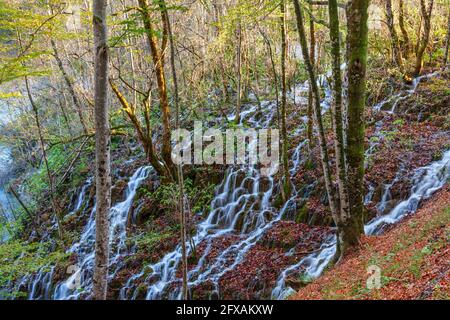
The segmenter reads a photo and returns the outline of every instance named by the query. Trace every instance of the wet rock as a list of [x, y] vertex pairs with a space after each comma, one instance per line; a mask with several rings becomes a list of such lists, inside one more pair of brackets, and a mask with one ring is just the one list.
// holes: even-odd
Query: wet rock
[[152, 217], [154, 218], [160, 216], [162, 212], [161, 213], [161, 208], [151, 199], [144, 197], [138, 207], [135, 210], [138, 212], [134, 213], [134, 221], [136, 225], [142, 225]]
[[124, 196], [125, 192], [124, 192], [127, 187], [128, 183], [124, 180], [118, 180], [115, 184], [111, 189], [111, 203], [116, 203], [124, 200]]

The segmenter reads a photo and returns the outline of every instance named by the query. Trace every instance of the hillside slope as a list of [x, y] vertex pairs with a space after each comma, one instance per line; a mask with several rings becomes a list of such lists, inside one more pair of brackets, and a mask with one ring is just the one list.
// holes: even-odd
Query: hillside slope
[[[359, 249], [349, 255], [342, 263], [328, 271], [321, 277], [304, 287], [290, 299], [436, 299], [450, 299], [450, 283], [450, 186], [448, 185], [426, 202], [414, 215], [405, 219], [381, 236], [364, 237]], [[366, 283], [370, 275], [367, 270], [369, 266], [378, 266], [381, 270], [381, 288], [369, 290]]]

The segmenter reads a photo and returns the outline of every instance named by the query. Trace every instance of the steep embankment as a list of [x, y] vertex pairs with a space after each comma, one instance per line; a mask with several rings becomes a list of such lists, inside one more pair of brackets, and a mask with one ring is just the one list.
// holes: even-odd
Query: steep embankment
[[[426, 202], [422, 208], [382, 235], [378, 236], [364, 237], [359, 248], [347, 256], [343, 262], [316, 280], [300, 290], [292, 299], [439, 299], [450, 299], [450, 290], [449, 286], [450, 278], [450, 186], [448, 185]], [[381, 288], [369, 290], [367, 286], [367, 280], [370, 275], [366, 269], [370, 266], [378, 266], [381, 270]]]

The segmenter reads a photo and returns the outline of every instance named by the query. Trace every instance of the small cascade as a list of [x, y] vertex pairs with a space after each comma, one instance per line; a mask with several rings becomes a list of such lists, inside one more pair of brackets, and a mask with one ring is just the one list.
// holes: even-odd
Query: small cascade
[[[216, 195], [211, 204], [211, 210], [205, 220], [197, 225], [197, 231], [191, 242], [198, 248], [204, 248], [199, 256], [197, 265], [188, 272], [189, 287], [197, 286], [207, 282], [213, 284], [217, 288], [219, 280], [223, 274], [240, 263], [250, 248], [259, 240], [261, 236], [280, 216], [275, 208], [271, 204], [271, 199], [274, 193], [275, 184], [272, 176], [263, 176], [254, 166], [244, 165], [227, 168], [223, 182], [216, 190]], [[160, 299], [164, 298], [175, 299], [180, 298], [179, 278], [177, 272], [181, 262], [181, 244], [175, 250], [165, 255], [159, 262], [149, 266], [145, 269], [153, 271], [143, 280], [144, 272], [130, 278], [120, 293], [120, 299], [137, 299], [137, 294], [136, 282], [143, 282], [148, 284], [147, 299]], [[260, 111], [255, 106], [242, 110], [240, 117], [242, 123], [246, 122], [254, 127], [268, 127], [273, 120], [276, 113], [276, 104], [268, 102], [262, 102]], [[236, 241], [211, 261], [207, 260], [217, 239], [227, 235], [236, 235]], [[191, 245], [187, 243], [188, 254], [192, 252]]]
[[[425, 79], [429, 79], [436, 76], [441, 72], [437, 71], [432, 73], [420, 76], [413, 79], [411, 83], [406, 90], [403, 90], [396, 94], [391, 96], [388, 98], [380, 102], [373, 107], [374, 110], [379, 111], [383, 110], [389, 113], [394, 113], [399, 103], [405, 100], [415, 93], [420, 82]], [[386, 110], [386, 107], [390, 107], [390, 109]]]
[[71, 211], [71, 212], [68, 213], [67, 216], [71, 216], [77, 213], [81, 208], [86, 198], [86, 194], [87, 190], [91, 187], [93, 179], [91, 176], [90, 178], [88, 178], [84, 185], [82, 187], [76, 200], [75, 205]]
[[[364, 230], [367, 235], [375, 235], [380, 233], [386, 225], [396, 223], [407, 215], [416, 211], [421, 200], [427, 199], [435, 192], [444, 186], [450, 178], [450, 151], [447, 151], [441, 160], [434, 162], [427, 166], [417, 169], [410, 195], [407, 199], [401, 202], [388, 214], [377, 217], [365, 225]], [[272, 290], [272, 299], [282, 299], [295, 292], [284, 284], [287, 276], [301, 272], [309, 278], [314, 279], [321, 275], [324, 269], [332, 259], [336, 251], [336, 237], [334, 236], [327, 241], [322, 245], [323, 249], [308, 256], [295, 265], [291, 266], [283, 271], [277, 281], [277, 286]]]
[[[365, 233], [369, 235], [373, 235], [381, 233], [385, 225], [397, 223], [400, 220], [407, 215], [416, 211], [421, 200], [427, 199], [435, 192], [443, 187], [448, 181], [450, 177], [450, 151], [447, 151], [441, 160], [432, 163], [427, 166], [419, 168], [415, 172], [413, 179], [413, 186], [410, 192], [410, 196], [396, 205], [394, 209], [388, 214], [376, 217], [365, 226]], [[379, 205], [383, 205], [383, 201]]]
[[[95, 252], [95, 217], [96, 205], [91, 211], [90, 216], [81, 236], [80, 241], [74, 244], [68, 251], [76, 255], [78, 260], [78, 265], [71, 270], [72, 274], [67, 280], [56, 285], [54, 299], [61, 300], [74, 299], [78, 299], [83, 295], [90, 293], [92, 286], [92, 278], [94, 266]], [[125, 200], [114, 205], [110, 210], [109, 216], [110, 226], [110, 263], [111, 269], [110, 277], [113, 277], [117, 269], [118, 260], [127, 252], [126, 243], [126, 225], [127, 217], [137, 190], [140, 185], [149, 175], [153, 168], [146, 166], [138, 169], [129, 180], [126, 192], [126, 196]], [[82, 288], [78, 288], [75, 284], [77, 280]]]

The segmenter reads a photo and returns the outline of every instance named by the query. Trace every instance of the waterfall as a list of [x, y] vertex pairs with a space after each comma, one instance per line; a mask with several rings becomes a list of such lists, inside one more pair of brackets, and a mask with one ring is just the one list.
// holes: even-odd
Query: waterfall
[[[211, 210], [205, 220], [197, 225], [197, 230], [192, 240], [196, 247], [201, 244], [204, 249], [195, 267], [188, 272], [188, 287], [195, 287], [205, 283], [212, 284], [215, 289], [211, 294], [218, 296], [220, 278], [227, 272], [243, 262], [246, 254], [277, 221], [281, 220], [287, 210], [293, 206], [298, 195], [296, 191], [280, 210], [273, 207], [272, 200], [276, 186], [273, 177], [262, 177], [256, 168], [244, 165], [227, 169], [224, 180], [218, 188], [214, 199], [211, 204]], [[168, 253], [158, 262], [145, 268], [142, 272], [131, 277], [120, 292], [120, 299], [136, 299], [138, 294], [137, 283], [145, 283], [148, 287], [146, 299], [181, 299], [180, 279], [177, 275], [177, 271], [181, 263], [181, 244], [173, 251]], [[276, 113], [276, 101], [262, 101], [260, 107], [253, 105], [247, 105], [240, 112], [240, 124], [246, 123], [253, 128], [268, 128], [273, 121]], [[227, 235], [235, 235], [239, 238], [225, 249], [211, 261], [207, 259], [214, 247], [215, 241]], [[296, 173], [303, 159], [302, 154], [306, 141], [302, 141], [295, 149], [292, 158], [292, 164], [289, 170], [292, 176]], [[318, 83], [326, 94], [321, 104], [324, 113], [330, 108], [331, 90], [325, 75], [318, 78]], [[308, 81], [294, 88], [294, 92], [289, 92], [289, 97], [295, 101], [301, 101], [301, 95], [308, 92]], [[297, 135], [304, 130], [301, 126], [293, 133]], [[186, 243], [187, 254], [191, 253], [190, 243]], [[227, 117], [230, 121], [236, 118], [234, 113]]]
[[[52, 298], [58, 300], [78, 299], [88, 296], [92, 289], [92, 278], [94, 266], [95, 252], [95, 216], [96, 206], [94, 205], [78, 242], [74, 243], [67, 251], [68, 253], [75, 254], [77, 258], [77, 264], [70, 266], [67, 272], [71, 274], [66, 280], [56, 284], [53, 294], [48, 292], [51, 287], [53, 268], [49, 271], [42, 270], [31, 277], [21, 280], [30, 283], [28, 292], [30, 300], [39, 299], [47, 299]], [[146, 166], [138, 169], [129, 180], [126, 191], [126, 196], [125, 200], [116, 204], [111, 208], [109, 213], [110, 229], [110, 278], [114, 277], [115, 273], [119, 267], [118, 263], [121, 257], [127, 253], [126, 242], [126, 221], [137, 190], [141, 184], [149, 175], [152, 171], [152, 167]], [[92, 177], [83, 186], [75, 204], [74, 208], [70, 214], [73, 214], [80, 209], [86, 198], [86, 191], [92, 183]]]

